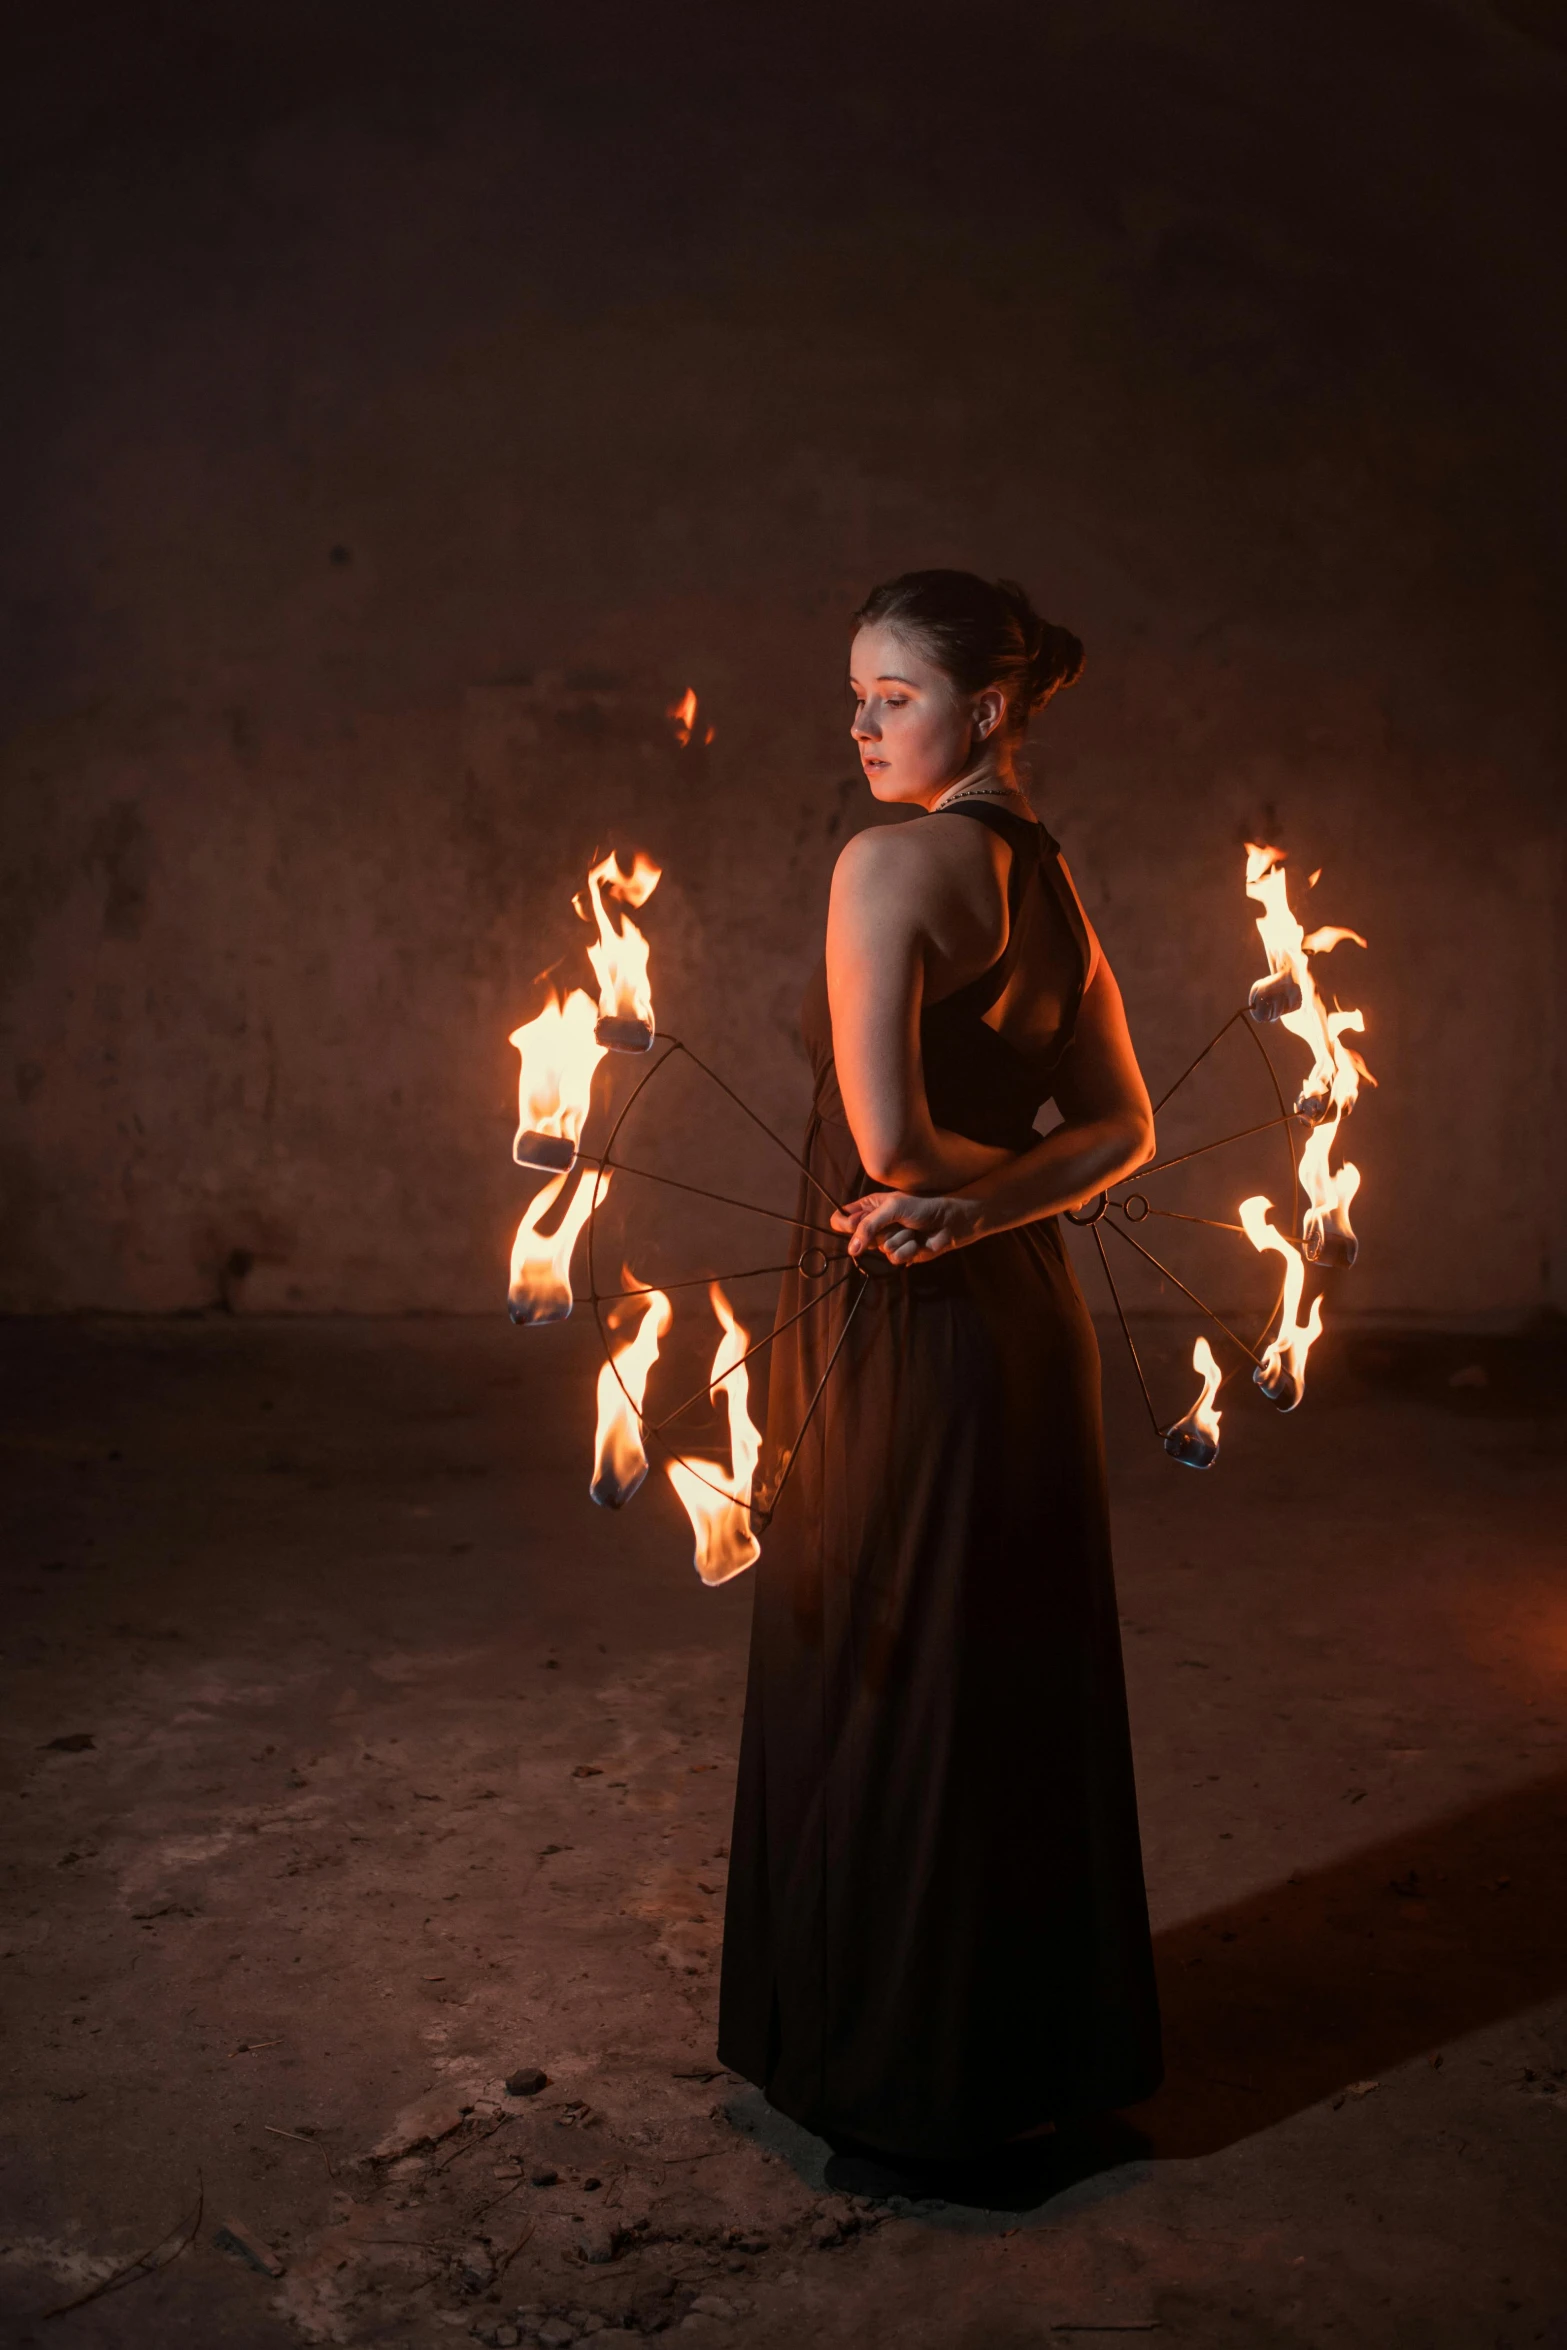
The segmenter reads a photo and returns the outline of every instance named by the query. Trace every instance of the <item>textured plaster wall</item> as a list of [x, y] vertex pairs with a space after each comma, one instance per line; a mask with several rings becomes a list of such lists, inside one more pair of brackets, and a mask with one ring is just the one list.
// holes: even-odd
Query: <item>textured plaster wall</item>
[[[1315, 912], [1368, 933], [1327, 968], [1370, 1019], [1366, 1052], [1383, 1085], [1354, 1127], [1365, 1248], [1339, 1309], [1508, 1320], [1562, 1302], [1561, 261], [1567, 63], [1531, 18], [1442, 5], [1165, 7], [1079, 3], [820, 19], [739, 11], [573, 11], [567, 28], [499, 12], [165, 15], [157, 42], [110, 14], [54, 20], [13, 83], [7, 316], [23, 322], [8, 403], [9, 498], [0, 1299], [11, 1308], [465, 1310], [496, 1302], [525, 1182], [510, 1165], [515, 1023], [538, 1004], [532, 979], [580, 936], [567, 901], [596, 845], [646, 846], [668, 869], [651, 909], [663, 1015], [791, 1127], [806, 1090], [792, 1025], [837, 844], [866, 815], [843, 733], [844, 614], [876, 576], [943, 560], [1017, 575], [1088, 644], [1088, 676], [1038, 731], [1034, 782], [1119, 971], [1156, 1091], [1238, 999], [1254, 969], [1239, 843], [1261, 831], [1322, 875]], [[644, 1126], [644, 1150], [785, 1196], [769, 1158], [730, 1117], [673, 1088]], [[1248, 1054], [1235, 1040], [1165, 1144], [1263, 1116]], [[689, 683], [717, 737], [681, 752], [662, 711]], [[673, 1260], [716, 1229], [673, 1215], [634, 1242]]]

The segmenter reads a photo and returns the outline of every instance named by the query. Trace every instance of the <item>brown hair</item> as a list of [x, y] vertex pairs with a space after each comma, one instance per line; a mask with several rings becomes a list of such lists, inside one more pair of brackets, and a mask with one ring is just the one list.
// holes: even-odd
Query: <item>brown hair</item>
[[1007, 733], [1020, 736], [1032, 714], [1056, 692], [1077, 682], [1085, 665], [1083, 647], [1074, 634], [1039, 617], [1023, 587], [1010, 580], [988, 581], [973, 573], [952, 569], [910, 571], [874, 588], [854, 616], [856, 626], [883, 624], [918, 643], [965, 695], [995, 685], [1007, 694]]

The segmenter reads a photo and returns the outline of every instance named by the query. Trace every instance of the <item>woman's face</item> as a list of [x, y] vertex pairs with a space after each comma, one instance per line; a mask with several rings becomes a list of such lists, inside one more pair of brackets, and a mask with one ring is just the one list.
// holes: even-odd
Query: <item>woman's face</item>
[[856, 709], [851, 729], [871, 791], [880, 801], [929, 805], [976, 761], [981, 752], [998, 741], [1005, 698], [994, 688], [978, 696], [960, 694], [947, 674], [914, 644], [883, 623], [862, 627], [851, 645], [850, 684]]

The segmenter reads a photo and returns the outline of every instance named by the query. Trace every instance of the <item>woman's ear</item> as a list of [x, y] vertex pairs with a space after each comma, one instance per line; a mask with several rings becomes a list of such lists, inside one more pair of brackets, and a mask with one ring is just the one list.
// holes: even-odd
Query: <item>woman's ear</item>
[[1006, 696], [1000, 688], [994, 686], [986, 689], [974, 699], [973, 717], [976, 736], [982, 741], [990, 741], [998, 735], [1006, 710]]

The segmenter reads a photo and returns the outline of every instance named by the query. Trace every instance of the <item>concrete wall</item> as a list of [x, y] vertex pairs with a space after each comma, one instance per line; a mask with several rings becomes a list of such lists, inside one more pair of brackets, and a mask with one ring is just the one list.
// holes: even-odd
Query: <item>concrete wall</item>
[[[466, 1310], [497, 1303], [524, 1182], [510, 1165], [515, 1023], [537, 1004], [532, 978], [581, 936], [567, 902], [595, 845], [645, 846], [668, 870], [650, 910], [664, 1016], [791, 1126], [804, 1100], [792, 1022], [837, 844], [866, 815], [844, 738], [844, 615], [875, 577], [933, 561], [1016, 574], [1088, 644], [1088, 676], [1038, 730], [1034, 779], [1121, 975], [1156, 1091], [1239, 997], [1256, 967], [1239, 843], [1261, 832], [1323, 875], [1313, 907], [1368, 934], [1328, 969], [1366, 1013], [1379, 1090], [1354, 1124], [1365, 1248], [1339, 1310], [1505, 1320], [1562, 1301], [1561, 265], [1567, 64], [1535, 11], [1419, 4], [1164, 6], [1081, 0], [1071, 5], [837, 14], [573, 9], [562, 26], [497, 10], [165, 13], [156, 43], [113, 12], [53, 18], [15, 80], [5, 142], [17, 184], [5, 315], [27, 321], [9, 415], [7, 861], [0, 953], [6, 1080], [0, 1298], [12, 1308]], [[728, 1114], [670, 1095], [643, 1147], [789, 1193]], [[1248, 1055], [1235, 1040], [1165, 1144], [1264, 1115]], [[661, 1268], [713, 1233], [642, 1206], [628, 1243]], [[680, 751], [662, 712], [690, 684], [717, 739]], [[1196, 1212], [1230, 1214], [1241, 1162], [1184, 1195]]]

